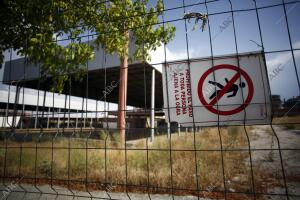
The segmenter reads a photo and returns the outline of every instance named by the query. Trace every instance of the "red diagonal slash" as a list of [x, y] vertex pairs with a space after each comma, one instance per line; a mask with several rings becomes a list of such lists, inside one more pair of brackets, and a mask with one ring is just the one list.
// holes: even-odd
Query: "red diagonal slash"
[[240, 73], [237, 72], [230, 80], [227, 84], [222, 90], [221, 88], [221, 91], [217, 93], [216, 97], [209, 103], [210, 106], [214, 106], [217, 102], [217, 101], [223, 97], [223, 96], [230, 88], [240, 76]]

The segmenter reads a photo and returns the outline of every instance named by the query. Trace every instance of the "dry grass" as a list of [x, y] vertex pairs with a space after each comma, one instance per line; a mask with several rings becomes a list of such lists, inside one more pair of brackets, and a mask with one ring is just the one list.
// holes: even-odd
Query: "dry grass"
[[274, 117], [273, 122], [276, 123], [299, 123], [300, 121], [300, 117], [299, 115], [295, 116], [291, 116], [285, 115], [286, 116], [278, 117]]
[[[251, 192], [251, 178], [249, 162], [249, 151], [225, 151], [221, 152], [221, 140], [222, 142], [222, 149], [247, 149], [247, 139], [243, 127], [231, 127], [229, 128], [209, 128], [203, 129], [196, 134], [190, 133], [183, 133], [181, 137], [174, 133], [169, 140], [166, 136], [157, 136], [152, 144], [145, 139], [127, 144], [127, 151], [109, 138], [106, 142], [107, 149], [105, 149], [105, 140], [74, 138], [69, 139], [64, 137], [59, 137], [52, 141], [43, 141], [37, 142], [31, 141], [22, 143], [13, 141], [4, 142], [0, 143], [2, 147], [8, 146], [7, 151], [3, 148], [0, 149], [0, 166], [4, 166], [4, 158], [6, 157], [5, 177], [20, 175], [29, 178], [36, 177], [39, 179], [48, 179], [50, 178], [62, 180], [83, 180], [94, 181], [102, 183], [109, 183], [113, 185], [126, 183], [126, 162], [127, 164], [127, 184], [132, 185], [150, 185], [154, 187], [159, 187], [170, 188], [172, 183], [174, 188], [193, 190], [197, 190], [197, 181], [201, 190], [224, 190], [224, 180], [228, 190], [243, 192]], [[4, 174], [4, 167], [1, 167], [0, 173]], [[235, 178], [238, 177], [239, 181], [234, 182]], [[224, 177], [223, 170], [222, 166], [224, 166]]]

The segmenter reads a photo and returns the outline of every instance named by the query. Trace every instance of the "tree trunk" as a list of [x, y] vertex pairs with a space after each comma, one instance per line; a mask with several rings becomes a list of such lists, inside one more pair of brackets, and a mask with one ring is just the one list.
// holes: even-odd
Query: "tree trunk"
[[[121, 144], [125, 144], [126, 123], [126, 115], [127, 95], [127, 89], [128, 71], [128, 43], [126, 49], [125, 47], [123, 58], [121, 58], [120, 73], [119, 90], [118, 109], [118, 127], [120, 135], [120, 140]], [[126, 36], [128, 36], [128, 32], [125, 32]]]

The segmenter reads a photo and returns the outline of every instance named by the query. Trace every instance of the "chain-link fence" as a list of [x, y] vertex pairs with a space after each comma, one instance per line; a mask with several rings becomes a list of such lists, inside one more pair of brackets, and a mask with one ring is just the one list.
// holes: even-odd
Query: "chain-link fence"
[[[118, 101], [120, 77], [119, 61], [115, 55], [109, 55], [101, 48], [96, 51], [95, 60], [87, 60], [85, 77], [80, 82], [72, 75], [65, 85], [62, 94], [51, 92], [49, 83], [51, 77], [41, 78], [41, 64], [29, 63], [27, 57], [17, 57], [13, 50], [6, 52], [1, 89], [0, 167], [2, 199], [159, 199], [300, 199], [300, 136], [299, 115], [300, 85], [298, 72], [300, 59], [299, 16], [300, 10], [299, 1], [287, 0], [268, 1], [262, 0], [212, 0], [208, 1], [184, 0], [165, 0], [163, 14], [159, 19], [159, 23], [148, 26], [171, 24], [176, 27], [175, 39], [152, 52], [152, 61], [132, 61], [128, 66], [128, 77], [125, 142], [122, 142], [118, 127]], [[184, 67], [189, 67], [195, 62], [203, 60], [214, 66], [218, 59], [228, 54], [238, 63], [245, 53], [249, 57], [248, 52], [258, 52], [266, 66], [267, 86], [260, 89], [268, 91], [263, 95], [266, 99], [270, 98], [271, 109], [268, 121], [248, 123], [247, 114], [243, 115], [243, 119], [232, 126], [233, 117], [217, 115], [213, 125], [202, 125], [194, 113], [200, 111], [192, 104], [191, 109], [192, 123], [178, 123], [170, 120], [171, 110], [176, 109], [167, 103], [163, 90], [168, 90], [168, 82], [173, 80], [167, 74], [166, 70], [173, 66], [171, 73], [180, 73]], [[79, 37], [81, 42], [92, 43], [98, 34], [89, 31]], [[63, 36], [56, 36], [54, 42], [64, 45], [75, 41]], [[206, 88], [207, 97], [217, 91], [216, 87]]]

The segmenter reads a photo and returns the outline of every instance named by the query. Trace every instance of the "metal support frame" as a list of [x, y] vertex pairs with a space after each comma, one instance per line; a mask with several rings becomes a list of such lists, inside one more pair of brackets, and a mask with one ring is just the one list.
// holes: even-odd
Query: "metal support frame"
[[48, 108], [47, 119], [47, 128], [49, 128], [50, 116], [50, 107]]
[[76, 112], [76, 117], [75, 128], [79, 127], [78, 126], [78, 109]]

